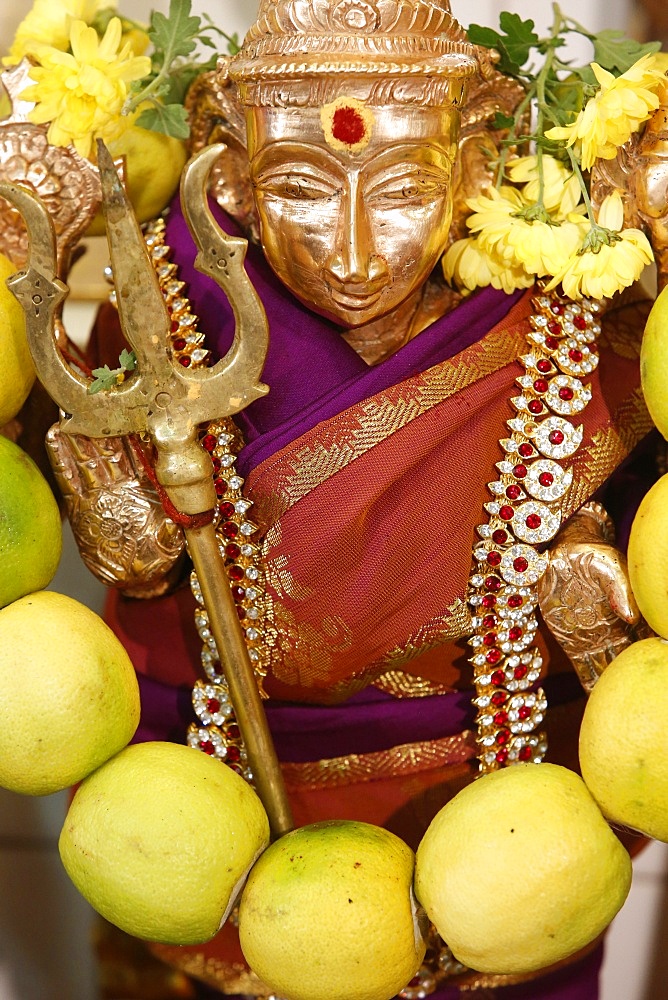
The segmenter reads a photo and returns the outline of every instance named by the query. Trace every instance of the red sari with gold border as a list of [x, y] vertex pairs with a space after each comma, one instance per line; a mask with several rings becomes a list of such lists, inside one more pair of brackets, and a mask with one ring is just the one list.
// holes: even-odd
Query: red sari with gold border
[[[367, 369], [331, 326], [293, 302], [265, 266], [258, 251], [250, 251], [248, 269], [268, 311], [272, 340], [265, 378], [272, 392], [239, 417], [249, 444], [239, 458], [255, 520], [262, 526], [266, 597], [266, 635], [269, 646], [268, 713], [298, 825], [326, 818], [355, 818], [385, 825], [415, 847], [434, 813], [476, 772], [470, 670], [463, 639], [470, 630], [465, 596], [473, 543], [506, 428], [530, 328], [531, 292], [510, 297], [489, 290], [464, 303], [376, 369]], [[187, 588], [149, 603], [113, 597], [108, 616], [143, 678], [143, 738], [183, 738], [192, 715], [188, 691], [199, 675], [199, 641], [192, 623], [195, 604]], [[600, 364], [592, 380], [593, 398], [584, 414], [584, 442], [572, 464], [574, 476], [564, 518], [597, 492], [651, 429], [639, 388], [638, 341], [644, 320], [642, 308], [633, 304], [605, 318]], [[267, 993], [247, 970], [229, 925], [206, 947], [155, 949], [163, 958], [227, 993]], [[574, 766], [582, 698], [569, 664], [544, 635], [549, 712], [550, 760]], [[210, 345], [222, 354], [232, 337], [231, 313], [219, 294], [192, 269], [194, 252], [178, 210], [170, 218], [167, 237]], [[490, 987], [507, 981], [479, 977], [477, 985]], [[548, 994], [571, 999], [579, 993]]]

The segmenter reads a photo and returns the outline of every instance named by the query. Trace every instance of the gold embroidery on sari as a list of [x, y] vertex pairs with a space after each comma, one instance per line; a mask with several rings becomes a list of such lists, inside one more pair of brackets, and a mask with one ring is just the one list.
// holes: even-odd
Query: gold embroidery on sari
[[472, 731], [466, 730], [454, 735], [435, 740], [404, 744], [385, 750], [361, 754], [354, 754], [304, 763], [283, 763], [282, 768], [288, 790], [322, 789], [345, 786], [350, 784], [388, 779], [467, 762], [475, 757], [476, 750], [475, 737]]
[[584, 449], [573, 467], [573, 483], [562, 512], [564, 519], [576, 511], [613, 472], [647, 433], [652, 429], [653, 425], [645, 404], [641, 389], [637, 388], [620, 406], [615, 414], [613, 424], [601, 429], [595, 433], [589, 446]]
[[165, 962], [208, 985], [215, 987], [224, 988], [224, 993], [261, 997], [269, 997], [272, 991], [253, 973], [243, 963], [226, 963], [219, 959], [197, 952], [183, 951], [175, 946], [154, 945], [150, 948]]
[[298, 451], [292, 458], [284, 463], [288, 468], [274, 477], [270, 471], [271, 489], [254, 498], [264, 523], [273, 523], [298, 501], [349, 464], [414, 420], [448, 398], [514, 361], [525, 340], [524, 326], [501, 332], [462, 353], [457, 359], [439, 364], [413, 380], [411, 387], [412, 396], [395, 396], [400, 389], [389, 390], [351, 410], [347, 417], [332, 423], [325, 422], [319, 429], [319, 439]]
[[452, 689], [445, 685], [441, 685], [428, 679], [409, 674], [399, 670], [392, 670], [383, 674], [373, 682], [373, 686], [378, 690], [398, 699], [403, 698], [417, 698], [448, 694]]

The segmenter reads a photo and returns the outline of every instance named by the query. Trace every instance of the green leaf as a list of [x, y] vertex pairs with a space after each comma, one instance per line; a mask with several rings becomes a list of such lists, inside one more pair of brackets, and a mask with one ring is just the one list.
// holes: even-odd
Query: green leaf
[[143, 111], [136, 120], [135, 124], [143, 128], [180, 139], [187, 139], [190, 133], [188, 118], [186, 110], [182, 104], [175, 103], [166, 105], [158, 104]]
[[512, 116], [508, 116], [497, 110], [492, 126], [495, 130], [503, 130], [512, 128], [515, 123], [515, 118]]
[[521, 66], [527, 61], [531, 48], [536, 46], [540, 41], [539, 37], [534, 31], [535, 23], [532, 19], [524, 20], [517, 14], [505, 11], [500, 14], [500, 25], [505, 34], [504, 45], [511, 59]]
[[100, 368], [93, 369], [92, 373], [95, 377], [94, 381], [88, 386], [88, 394], [95, 394], [103, 390], [110, 390], [114, 388], [124, 381], [125, 373], [136, 369], [137, 362], [136, 355], [132, 352], [124, 348], [119, 358], [119, 367], [113, 370], [107, 365]]
[[119, 382], [118, 376], [123, 373], [117, 369], [112, 371], [107, 364], [105, 367], [93, 369], [92, 374], [97, 377], [88, 387], [89, 394], [95, 394], [102, 390], [109, 390], [115, 387]]
[[483, 47], [496, 49], [501, 57], [497, 67], [501, 72], [517, 76], [522, 66], [527, 61], [531, 47], [537, 47], [540, 42], [539, 36], [535, 34], [533, 20], [523, 20], [516, 14], [504, 12], [500, 15], [500, 26], [505, 33], [503, 35], [493, 29], [472, 23], [467, 30], [468, 41]]
[[624, 73], [639, 59], [644, 55], [658, 51], [661, 47], [661, 42], [640, 43], [625, 36], [622, 31], [611, 29], [606, 29], [595, 35], [593, 39], [594, 51], [594, 60], [604, 68], [616, 75]]
[[120, 355], [119, 360], [121, 368], [125, 371], [132, 371], [136, 369], [137, 361], [135, 353], [124, 348]]
[[201, 25], [200, 17], [190, 15], [191, 5], [191, 0], [170, 0], [169, 13], [167, 17], [160, 12], [156, 11], [152, 12], [149, 36], [157, 52], [162, 53], [162, 64], [169, 66], [176, 58], [189, 55], [196, 47], [197, 38]]

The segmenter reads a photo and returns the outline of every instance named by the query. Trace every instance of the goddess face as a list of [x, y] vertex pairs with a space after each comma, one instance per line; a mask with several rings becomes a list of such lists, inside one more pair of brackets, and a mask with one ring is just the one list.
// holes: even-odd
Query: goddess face
[[396, 310], [421, 288], [444, 251], [451, 219], [451, 179], [458, 115], [453, 109], [419, 106], [372, 107], [354, 98], [341, 97], [323, 109], [312, 107], [254, 107], [249, 116], [249, 148], [251, 177], [261, 228], [262, 243], [269, 263], [286, 286], [307, 306], [345, 328], [359, 327]]

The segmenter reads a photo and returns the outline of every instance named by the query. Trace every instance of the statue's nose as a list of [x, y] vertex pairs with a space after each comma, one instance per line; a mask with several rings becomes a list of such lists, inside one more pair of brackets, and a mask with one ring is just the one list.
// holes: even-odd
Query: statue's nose
[[389, 278], [389, 271], [385, 259], [375, 252], [367, 215], [363, 201], [359, 193], [350, 192], [343, 205], [335, 246], [325, 264], [326, 275], [331, 277], [335, 285], [355, 285], [373, 283], [382, 283]]

